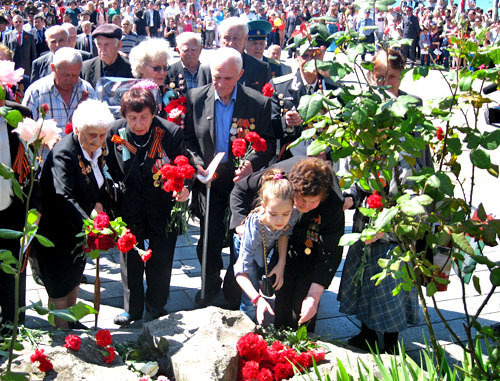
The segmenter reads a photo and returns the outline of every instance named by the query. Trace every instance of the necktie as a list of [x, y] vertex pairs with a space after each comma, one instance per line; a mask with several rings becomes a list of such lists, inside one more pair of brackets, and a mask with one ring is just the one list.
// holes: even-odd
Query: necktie
[[86, 50], [91, 53], [92, 53], [91, 51], [90, 36], [91, 35], [87, 35], [87, 43], [86, 41], [87, 48]]
[[20, 47], [22, 43], [21, 42], [21, 32], [19, 32], [17, 38], [18, 47], [19, 45]]

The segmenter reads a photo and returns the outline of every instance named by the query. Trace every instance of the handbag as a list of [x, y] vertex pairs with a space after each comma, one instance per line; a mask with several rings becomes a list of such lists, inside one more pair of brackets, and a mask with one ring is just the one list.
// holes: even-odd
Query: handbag
[[270, 277], [268, 276], [267, 253], [265, 233], [264, 224], [259, 220], [261, 225], [263, 241], [263, 245], [264, 265], [265, 272], [261, 279], [261, 291], [264, 296], [268, 297], [272, 297], [275, 291], [273, 285], [276, 280], [276, 274]]

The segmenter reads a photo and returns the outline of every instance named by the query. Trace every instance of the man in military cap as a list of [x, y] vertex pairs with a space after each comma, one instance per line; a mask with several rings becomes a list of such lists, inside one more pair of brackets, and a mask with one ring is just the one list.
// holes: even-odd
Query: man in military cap
[[26, 4], [24, 0], [22, 0], [15, 3], [16, 6], [18, 11], [19, 11], [19, 15], [23, 17], [25, 19], [27, 18], [27, 14], [25, 10], [25, 6]]
[[32, 1], [28, 1], [26, 4], [26, 6], [25, 10], [27, 14], [35, 15], [39, 13], [39, 9], [34, 5]]
[[261, 61], [267, 62], [271, 69], [272, 78], [284, 75], [281, 70], [280, 63], [272, 59], [270, 59], [264, 56], [264, 52], [266, 47], [268, 36], [272, 28], [271, 24], [267, 21], [263, 20], [255, 20], [248, 22], [249, 33], [248, 34], [248, 39], [246, 49], [247, 54]]
[[5, 0], [3, 3], [3, 9], [4, 15], [6, 15], [10, 13], [12, 1], [10, 0]]
[[296, 53], [298, 68], [296, 72], [270, 80], [274, 90], [272, 97], [272, 124], [276, 138], [280, 140], [280, 152], [278, 160], [283, 160], [295, 156], [307, 156], [307, 147], [311, 141], [304, 141], [289, 150], [287, 148], [289, 144], [300, 136], [303, 130], [310, 126], [305, 125], [297, 110], [301, 97], [305, 95], [311, 95], [320, 90], [332, 90], [338, 87], [327, 77], [323, 77], [320, 73], [314, 72], [309, 72], [304, 70], [305, 64], [313, 59], [322, 60], [324, 55], [324, 47], [319, 48], [310, 48], [301, 55]]
[[120, 55], [122, 31], [119, 27], [113, 24], [103, 24], [96, 28], [92, 35], [96, 42], [98, 52], [98, 56], [94, 58], [84, 62], [81, 75], [83, 79], [87, 81], [95, 88], [97, 81], [102, 77], [118, 77], [133, 78], [129, 61]]
[[4, 43], [4, 37], [7, 32], [7, 27], [9, 23], [8, 19], [2, 14], [0, 16], [0, 42]]

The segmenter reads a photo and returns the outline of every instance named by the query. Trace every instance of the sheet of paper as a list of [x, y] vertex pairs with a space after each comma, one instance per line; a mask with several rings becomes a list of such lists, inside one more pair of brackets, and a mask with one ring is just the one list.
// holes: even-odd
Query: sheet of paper
[[199, 174], [197, 176], [198, 180], [205, 184], [212, 180], [215, 173], [221, 161], [225, 154], [224, 152], [219, 152], [214, 158], [207, 168], [208, 173], [207, 176], [203, 176]]

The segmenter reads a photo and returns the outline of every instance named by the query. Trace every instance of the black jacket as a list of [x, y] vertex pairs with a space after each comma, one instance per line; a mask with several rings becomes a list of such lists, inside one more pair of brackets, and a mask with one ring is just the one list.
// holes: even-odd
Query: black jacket
[[238, 82], [243, 85], [251, 88], [261, 93], [263, 86], [270, 81], [271, 77], [271, 69], [268, 63], [260, 61], [249, 55], [245, 53], [242, 54], [243, 66], [244, 72]]
[[[294, 226], [293, 233], [289, 239], [287, 266], [295, 272], [299, 273], [308, 269], [313, 273], [313, 282], [328, 288], [341, 261], [343, 248], [338, 245], [340, 238], [344, 233], [344, 226], [343, 197], [335, 175], [334, 182], [327, 198], [320, 203], [318, 207], [309, 212], [302, 215], [298, 223]], [[252, 209], [259, 190], [259, 181], [265, 170], [262, 170], [251, 175], [236, 183], [230, 197], [231, 217], [230, 228], [233, 229], [239, 226]], [[276, 164], [274, 166], [282, 169], [285, 173], [289, 173], [291, 168], [304, 157], [294, 157]], [[308, 230], [317, 233], [317, 240], [313, 242], [310, 255], [306, 255], [305, 251], [306, 247], [305, 242], [308, 235]]]
[[[185, 95], [187, 92], [184, 75], [184, 68], [180, 60], [168, 67], [167, 81], [167, 85], [174, 84], [175, 88], [180, 90]], [[212, 80], [210, 68], [206, 65], [200, 64], [197, 77], [198, 81], [197, 88], [212, 83]]]
[[116, 61], [110, 66], [106, 68], [103, 61], [98, 57], [93, 58], [84, 62], [82, 68], [81, 77], [87, 81], [95, 88], [97, 82], [100, 78], [105, 76], [110, 77], [116, 77], [133, 78], [129, 61], [118, 54]]
[[[138, 147], [137, 154], [131, 154], [129, 160], [123, 161], [123, 149], [121, 145], [111, 141], [113, 135], [119, 135], [119, 129], [126, 129], [127, 140], [133, 144], [137, 137], [130, 132], [125, 119], [117, 120], [108, 133], [107, 140], [108, 152], [107, 163], [110, 175], [115, 183], [124, 182], [125, 189], [118, 205], [118, 214], [129, 220], [145, 215], [152, 222], [151, 227], [160, 230], [165, 226], [174, 202], [172, 194], [164, 191], [161, 186], [156, 186], [153, 177], [162, 164], [161, 154], [157, 152], [153, 155], [152, 150], [155, 134], [155, 129], [162, 131], [161, 147], [171, 163], [180, 155], [189, 156], [184, 144], [184, 139], [182, 131], [178, 126], [155, 115], [151, 127], [151, 135], [144, 147]], [[194, 180], [185, 183], [189, 188]], [[163, 159], [163, 163], [169, 162]]]

